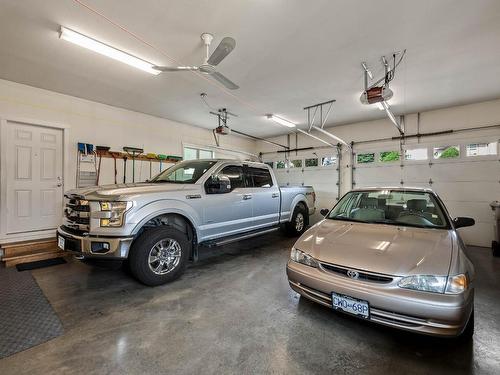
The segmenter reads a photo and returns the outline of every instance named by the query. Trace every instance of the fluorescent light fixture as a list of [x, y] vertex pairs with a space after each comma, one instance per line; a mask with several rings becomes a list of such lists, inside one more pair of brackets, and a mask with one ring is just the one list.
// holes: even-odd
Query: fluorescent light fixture
[[60, 38], [103, 55], [124, 63], [151, 74], [157, 75], [162, 72], [153, 68], [154, 65], [146, 61], [117, 49], [65, 27], [61, 26], [60, 31]]
[[296, 126], [297, 125], [290, 121], [289, 121], [277, 116], [272, 114], [270, 114], [266, 115], [267, 118], [281, 125], [291, 128], [295, 128]]

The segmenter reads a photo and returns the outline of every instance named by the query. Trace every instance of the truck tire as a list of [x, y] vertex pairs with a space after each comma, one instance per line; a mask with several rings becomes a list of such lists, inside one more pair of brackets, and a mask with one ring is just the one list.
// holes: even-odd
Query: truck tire
[[290, 222], [286, 223], [285, 228], [287, 234], [292, 237], [300, 236], [303, 232], [304, 233], [307, 227], [309, 218], [306, 209], [303, 204], [299, 203], [295, 208], [293, 212], [292, 217]]
[[191, 249], [191, 244], [186, 234], [179, 230], [171, 227], [161, 226], [144, 231], [133, 243], [129, 255], [129, 261], [130, 271], [133, 276], [142, 283], [149, 286], [157, 286], [175, 280], [183, 274], [187, 264]]

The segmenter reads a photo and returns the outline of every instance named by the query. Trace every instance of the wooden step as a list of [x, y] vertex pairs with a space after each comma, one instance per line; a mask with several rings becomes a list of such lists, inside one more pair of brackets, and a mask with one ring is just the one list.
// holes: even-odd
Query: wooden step
[[5, 262], [5, 267], [10, 267], [14, 266], [18, 264], [27, 263], [36, 261], [50, 259], [67, 256], [69, 254], [60, 250], [60, 249], [55, 248], [51, 250], [42, 249], [34, 251], [29, 254], [19, 255], [7, 258], [4, 257], [2, 260]]
[[5, 243], [0, 246], [3, 251], [2, 261], [5, 262], [5, 267], [10, 267], [24, 263], [61, 257], [66, 256], [66, 252], [60, 250], [57, 246], [56, 239], [54, 238], [44, 239], [9, 243]]
[[36, 252], [40, 250], [45, 250], [49, 251], [57, 248], [56, 238], [47, 238], [49, 239], [44, 239], [18, 242], [2, 244], [0, 247], [3, 251], [4, 255], [4, 258], [9, 258], [23, 255], [27, 255]]

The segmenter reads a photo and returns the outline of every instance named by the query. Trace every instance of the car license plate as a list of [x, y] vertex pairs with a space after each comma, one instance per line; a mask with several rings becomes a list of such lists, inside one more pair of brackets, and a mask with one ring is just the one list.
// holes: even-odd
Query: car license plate
[[338, 294], [332, 292], [332, 308], [339, 310], [368, 319], [369, 317], [369, 305], [367, 301], [360, 300], [347, 296]]
[[65, 238], [61, 236], [58, 236], [58, 246], [60, 249], [65, 250]]

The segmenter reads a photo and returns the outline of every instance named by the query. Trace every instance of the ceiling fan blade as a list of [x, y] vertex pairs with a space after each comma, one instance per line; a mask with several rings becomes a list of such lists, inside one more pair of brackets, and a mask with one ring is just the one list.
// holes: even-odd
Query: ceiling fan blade
[[233, 90], [237, 89], [240, 87], [234, 83], [226, 77], [220, 73], [216, 72], [210, 74], [210, 76], [222, 84], [227, 88]]
[[162, 72], [166, 72], [185, 71], [194, 71], [199, 69], [198, 67], [194, 66], [181, 66], [177, 67], [159, 66], [153, 66], [153, 69], [158, 70]]
[[234, 38], [229, 37], [225, 37], [213, 52], [207, 61], [208, 64], [215, 66], [219, 64], [235, 47], [236, 43]]

